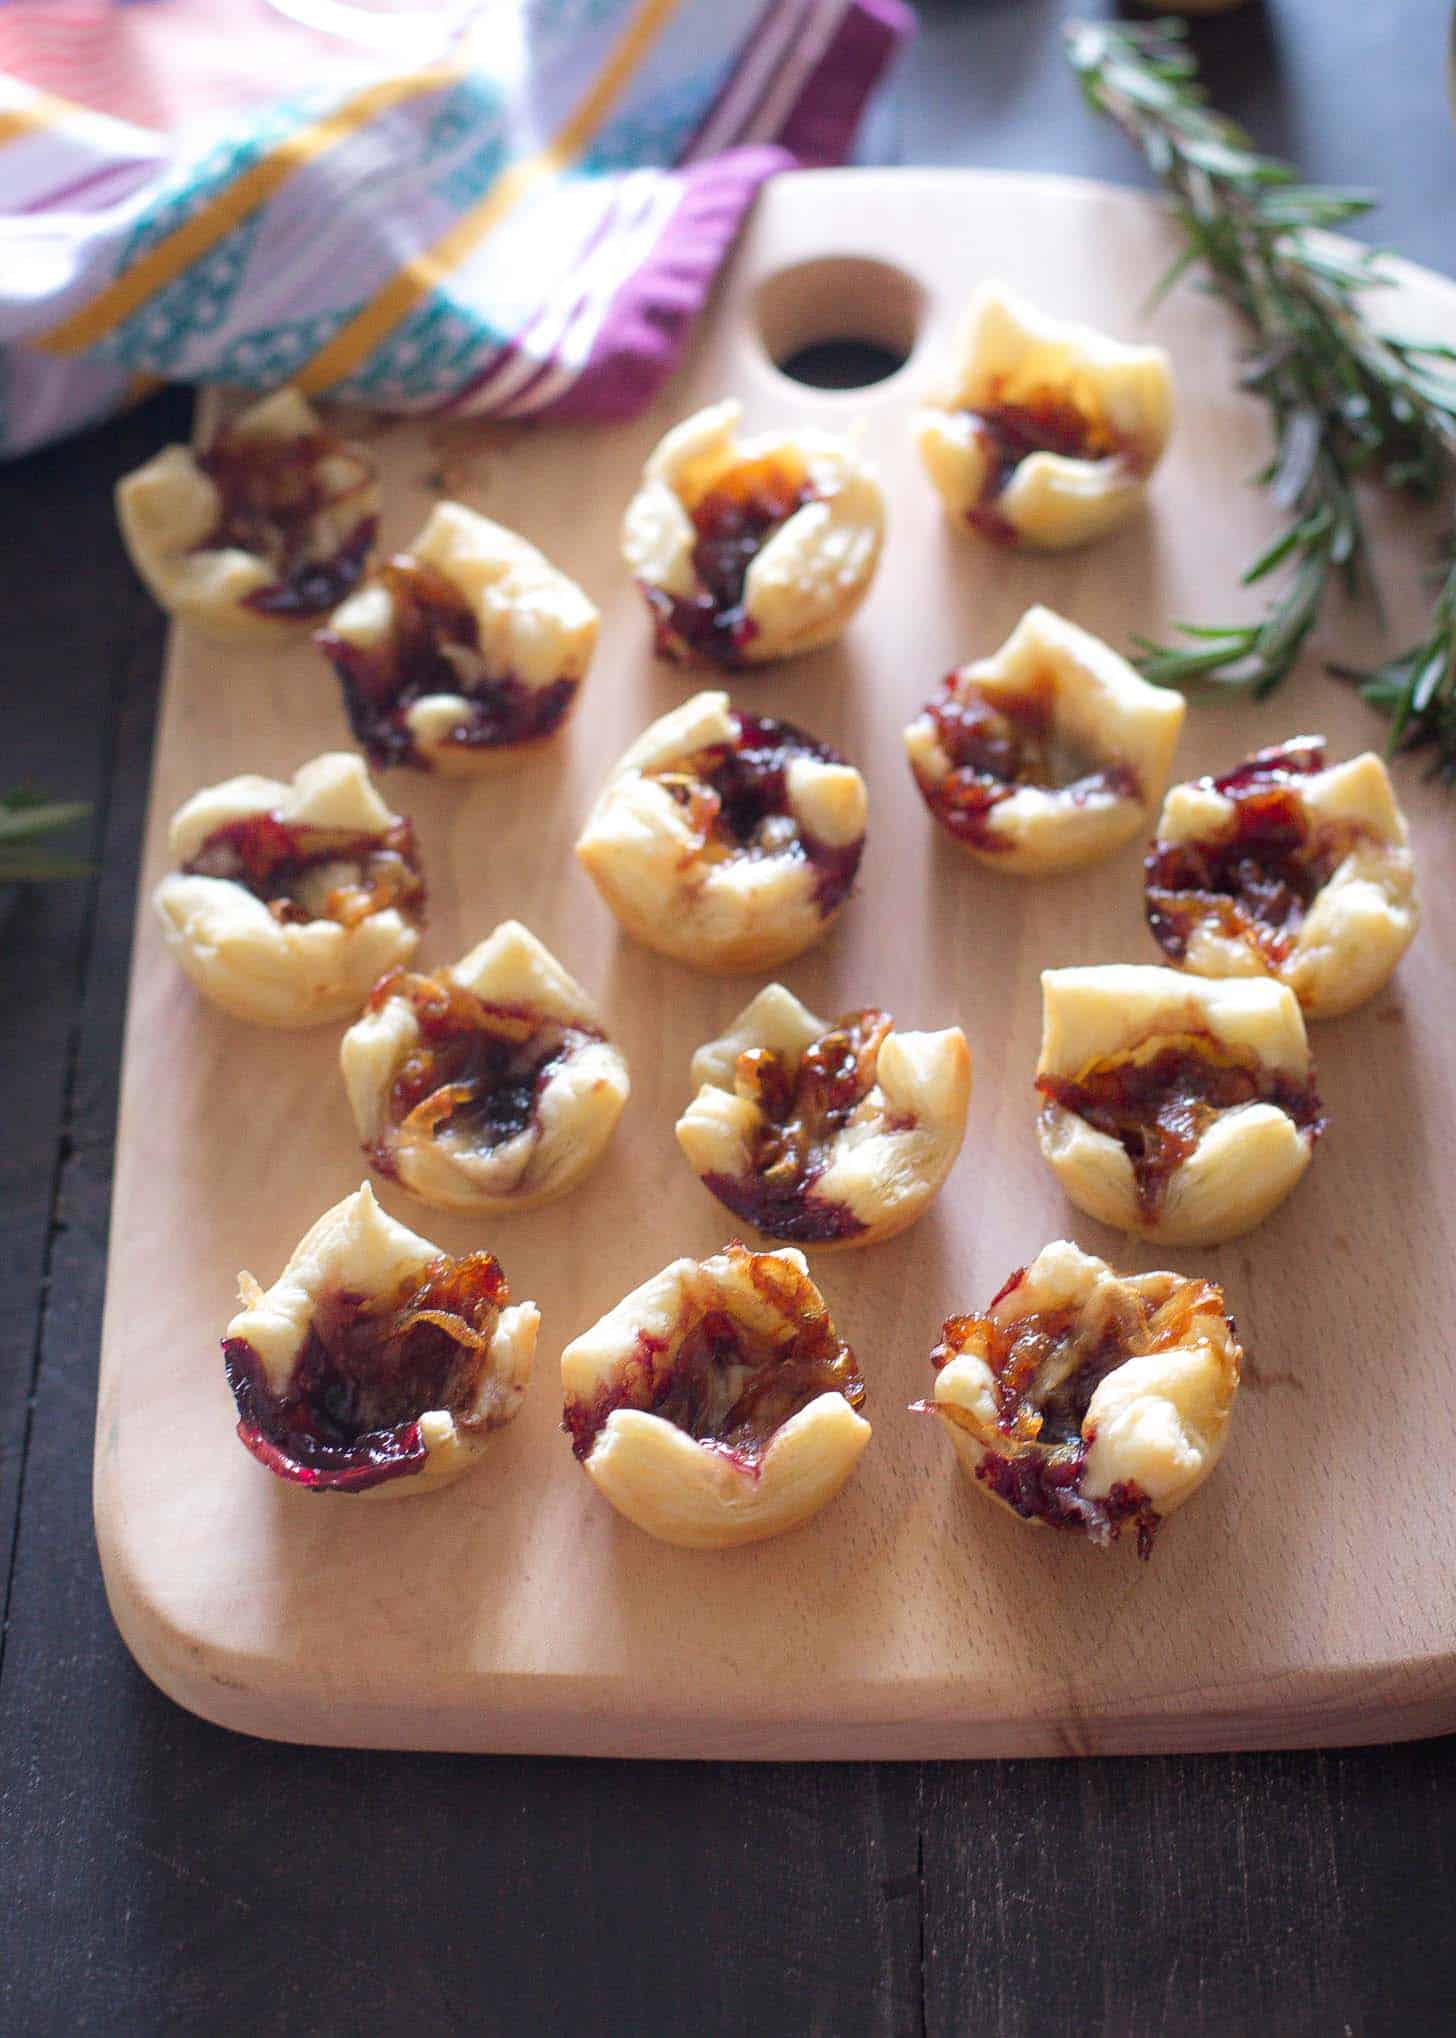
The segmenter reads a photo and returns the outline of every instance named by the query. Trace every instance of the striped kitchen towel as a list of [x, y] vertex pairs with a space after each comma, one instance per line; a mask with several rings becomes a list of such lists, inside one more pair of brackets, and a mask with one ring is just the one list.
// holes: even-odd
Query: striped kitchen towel
[[0, 453], [19, 453], [109, 413], [160, 379], [301, 388], [395, 412], [616, 419], [640, 408], [669, 372], [758, 185], [777, 169], [842, 161], [873, 89], [912, 22], [902, 0], [481, 0], [389, 9], [342, 0], [0, 0], [0, 367]]

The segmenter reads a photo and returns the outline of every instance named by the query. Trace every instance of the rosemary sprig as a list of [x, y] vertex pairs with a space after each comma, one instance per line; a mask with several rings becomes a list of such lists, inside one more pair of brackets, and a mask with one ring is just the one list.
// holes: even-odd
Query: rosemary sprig
[[86, 874], [91, 867], [85, 861], [57, 854], [37, 844], [38, 837], [69, 827], [85, 817], [91, 811], [85, 802], [50, 800], [34, 789], [22, 787], [0, 797], [0, 883], [67, 878]]
[[[1190, 271], [1243, 315], [1253, 338], [1241, 381], [1268, 406], [1275, 437], [1275, 453], [1257, 477], [1286, 517], [1283, 530], [1243, 576], [1245, 584], [1262, 583], [1282, 568], [1284, 576], [1262, 622], [1217, 628], [1178, 623], [1184, 644], [1138, 641], [1144, 673], [1165, 686], [1211, 681], [1268, 695], [1291, 671], [1337, 581], [1353, 594], [1375, 595], [1356, 483], [1367, 477], [1418, 502], [1450, 490], [1456, 470], [1456, 350], [1380, 331], [1364, 316], [1363, 293], [1389, 282], [1378, 253], [1333, 245], [1325, 235], [1369, 212], [1374, 201], [1364, 194], [1303, 185], [1291, 166], [1257, 153], [1241, 130], [1206, 105], [1183, 22], [1146, 26], [1073, 22], [1067, 29], [1069, 55], [1089, 104], [1125, 130], [1164, 187], [1186, 243], [1155, 296]], [[1367, 675], [1344, 672], [1391, 720], [1391, 746], [1435, 745], [1439, 769], [1456, 776], [1456, 555], [1455, 551], [1424, 641]]]

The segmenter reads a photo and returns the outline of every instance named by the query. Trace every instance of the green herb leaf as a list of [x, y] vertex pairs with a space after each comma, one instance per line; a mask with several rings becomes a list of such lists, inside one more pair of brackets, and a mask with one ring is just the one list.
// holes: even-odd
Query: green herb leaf
[[24, 786], [0, 796], [0, 883], [44, 880], [85, 875], [91, 867], [86, 862], [33, 846], [40, 837], [77, 824], [91, 812], [86, 802], [52, 800], [38, 790]]

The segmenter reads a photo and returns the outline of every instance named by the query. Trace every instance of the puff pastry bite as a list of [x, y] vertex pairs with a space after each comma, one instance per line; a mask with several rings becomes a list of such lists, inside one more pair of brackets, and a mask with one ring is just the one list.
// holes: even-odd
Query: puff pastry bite
[[879, 557], [885, 521], [884, 499], [878, 480], [844, 440], [814, 429], [738, 437], [742, 405], [728, 400], [703, 410], [668, 432], [651, 455], [623, 520], [623, 554], [653, 614], [657, 655], [678, 662], [709, 662], [729, 669], [786, 658], [836, 639], [868, 591]]
[[510, 1304], [507, 1280], [493, 1255], [482, 1250], [453, 1259], [382, 1212], [367, 1184], [322, 1215], [295, 1249], [278, 1280], [266, 1291], [246, 1272], [239, 1276], [240, 1309], [229, 1324], [223, 1346], [226, 1373], [238, 1410], [238, 1435], [250, 1453], [278, 1477], [311, 1490], [398, 1498], [436, 1488], [461, 1474], [481, 1455], [488, 1434], [515, 1416], [529, 1380], [540, 1319], [535, 1303]]
[[281, 624], [309, 620], [327, 613], [357, 586], [377, 532], [378, 496], [374, 464], [364, 449], [330, 432], [300, 393], [284, 387], [241, 413], [201, 452], [177, 444], [166, 448], [117, 484], [116, 503], [121, 531], [133, 564], [159, 603], [171, 613], [220, 635], [265, 637]]
[[1302, 737], [1258, 753], [1227, 773], [1172, 788], [1144, 867], [1148, 926], [1173, 964], [1208, 977], [1272, 976], [1290, 987], [1309, 1017], [1333, 1017], [1359, 1006], [1383, 987], [1416, 933], [1419, 917], [1408, 831], [1383, 760], [1371, 752], [1329, 767], [1320, 737]]
[[1061, 1239], [1012, 1275], [983, 1314], [948, 1319], [931, 1360], [937, 1371], [933, 1399], [916, 1405], [942, 1420], [963, 1465], [981, 1490], [1028, 1522], [1075, 1532], [1104, 1547], [1135, 1526], [1139, 1555], [1147, 1558], [1160, 1523], [1207, 1480], [1223, 1452], [1240, 1378], [1242, 1352], [1218, 1286], [1168, 1271], [1126, 1277]]
[[455, 502], [439, 503], [407, 551], [390, 559], [332, 617], [315, 641], [338, 673], [353, 733], [375, 764], [425, 767], [456, 776], [476, 775], [518, 761], [525, 748], [554, 735], [568, 715], [591, 660], [598, 634], [599, 612], [580, 588], [523, 537]]
[[1006, 873], [1036, 876], [1074, 868], [1110, 853], [1146, 829], [1169, 770], [1186, 709], [1182, 696], [1147, 684], [1110, 646], [1045, 607], [1030, 608], [997, 653], [951, 672], [936, 695], [904, 732], [912, 772], [930, 813], [952, 838], [979, 860]]
[[648, 947], [706, 970], [724, 973], [774, 967], [816, 942], [837, 916], [854, 883], [863, 848], [867, 802], [864, 781], [838, 754], [788, 722], [736, 711], [723, 692], [703, 692], [651, 725], [614, 768], [576, 845], [578, 857], [624, 929]]
[[1123, 345], [1082, 325], [1046, 316], [1000, 283], [990, 282], [976, 292], [954, 347], [948, 376], [914, 420], [913, 433], [923, 462], [951, 517], [1000, 542], [1056, 551], [1089, 542], [1117, 527], [1139, 506], [1172, 427], [1172, 382], [1169, 358], [1160, 347]]
[[407, 960], [417, 944], [424, 915], [425, 890], [411, 823], [385, 806], [359, 758], [349, 753], [327, 753], [300, 767], [290, 783], [247, 774], [196, 793], [172, 818], [168, 843], [179, 868], [160, 882], [153, 899], [168, 948], [199, 990], [227, 1013], [256, 1024], [281, 1027], [308, 1026], [353, 1016], [381, 973]]
[[782, 985], [772, 984], [755, 996], [723, 1037], [698, 1049], [691, 1066], [697, 1093], [676, 1125], [678, 1144], [704, 1184], [730, 1211], [769, 1237], [822, 1246], [863, 1246], [891, 1237], [915, 1220], [943, 1183], [961, 1147], [971, 1087], [971, 1054], [961, 1029], [898, 1033], [889, 1014], [875, 1009], [849, 1012], [827, 1027]]
[[1072, 1203], [1100, 1221], [1162, 1244], [1212, 1245], [1250, 1231], [1284, 1199], [1307, 1169], [1324, 1122], [1301, 1012], [1292, 992], [1268, 979], [1213, 981], [1135, 965], [1105, 965], [1043, 972], [1043, 1037], [1035, 1084], [1043, 1099], [1038, 1128], [1041, 1149]]
[[377, 983], [365, 1012], [344, 1035], [339, 1053], [344, 1081], [366, 1155], [374, 1169], [432, 1205], [448, 1209], [501, 1211], [537, 1208], [572, 1189], [600, 1159], [630, 1092], [625, 1060], [604, 1035], [599, 1012], [586, 992], [524, 925], [508, 920], [456, 964], [428, 976], [396, 969]]
[[618, 1511], [657, 1539], [684, 1547], [715, 1548], [766, 1539], [807, 1522], [841, 1490], [870, 1437], [870, 1425], [858, 1412], [866, 1393], [853, 1354], [839, 1337], [801, 1253], [792, 1248], [754, 1254], [735, 1242], [705, 1261], [679, 1259], [634, 1291], [563, 1352], [564, 1426], [589, 1477]]

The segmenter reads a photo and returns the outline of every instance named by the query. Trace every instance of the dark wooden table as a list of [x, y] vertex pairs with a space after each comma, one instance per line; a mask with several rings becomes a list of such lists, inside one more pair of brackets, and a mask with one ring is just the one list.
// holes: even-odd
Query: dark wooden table
[[[0, 936], [0, 1548], [6, 1569], [0, 1723], [0, 2028], [12, 2033], [407, 2030], [662, 2032], [1327, 2033], [1450, 2028], [1455, 2001], [1456, 1747], [1450, 1742], [1345, 1753], [1069, 1763], [705, 1767], [321, 1752], [243, 1741], [179, 1712], [135, 1671], [109, 1621], [95, 1560], [89, 1502], [94, 1379], [104, 1275], [118, 1063], [135, 880], [164, 630], [121, 559], [109, 503], [113, 480], [187, 426], [187, 401], [171, 393], [118, 424], [0, 472], [4, 783], [26, 777], [94, 803], [92, 880], [22, 894]], [[1201, 33], [1220, 102], [1319, 179], [1380, 185], [1388, 201], [1371, 231], [1413, 257], [1449, 267], [1456, 216], [1456, 141], [1445, 101], [1443, 0], [1280, 0]], [[1061, 58], [1056, 0], [924, 0], [922, 40], [902, 72], [894, 120], [905, 160], [1064, 169], [1128, 180], [1136, 170], [1121, 142], [1082, 113]]]

